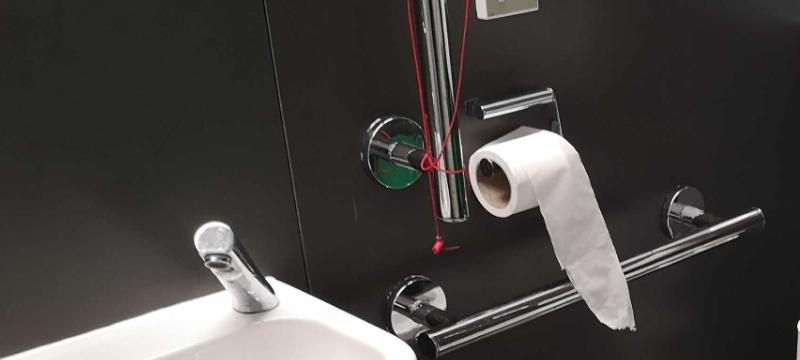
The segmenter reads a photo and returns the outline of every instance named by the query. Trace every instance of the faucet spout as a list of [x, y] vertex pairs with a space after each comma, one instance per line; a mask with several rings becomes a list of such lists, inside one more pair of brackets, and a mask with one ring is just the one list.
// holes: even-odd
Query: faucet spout
[[229, 226], [221, 222], [214, 221], [202, 225], [195, 234], [194, 241], [196, 248], [206, 267], [211, 270], [231, 296], [232, 306], [235, 311], [242, 313], [257, 313], [271, 310], [278, 306], [279, 300], [272, 287], [247, 253], [242, 243], [238, 240]]

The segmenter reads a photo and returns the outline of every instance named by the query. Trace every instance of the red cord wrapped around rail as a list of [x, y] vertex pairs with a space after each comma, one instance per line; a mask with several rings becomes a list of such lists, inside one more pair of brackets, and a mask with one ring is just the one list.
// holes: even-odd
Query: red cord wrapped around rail
[[[448, 174], [459, 174], [468, 172], [466, 168], [455, 170], [442, 169], [439, 165], [444, 152], [437, 157], [433, 156], [431, 139], [429, 134], [430, 124], [427, 114], [421, 68], [417, 44], [417, 36], [415, 28], [415, 19], [413, 11], [413, 0], [407, 0], [408, 23], [412, 46], [417, 82], [422, 113], [422, 119], [425, 135], [426, 153], [420, 168], [428, 174], [429, 187], [435, 227], [435, 242], [431, 251], [436, 255], [449, 250], [457, 250], [459, 246], [448, 247], [442, 236], [438, 218], [434, 180], [434, 172], [440, 172]], [[449, 144], [452, 132], [458, 119], [457, 115], [459, 110], [461, 90], [462, 86], [466, 41], [470, 10], [472, 0], [466, 0], [464, 24], [459, 64], [459, 70], [456, 91], [454, 109], [450, 125], [443, 142], [442, 149], [446, 148]]]

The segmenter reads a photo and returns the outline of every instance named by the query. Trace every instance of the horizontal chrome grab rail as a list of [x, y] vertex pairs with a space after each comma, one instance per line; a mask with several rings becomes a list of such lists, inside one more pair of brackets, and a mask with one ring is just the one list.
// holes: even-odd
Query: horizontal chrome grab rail
[[[422, 353], [432, 358], [436, 358], [471, 344], [515, 327], [578, 302], [582, 299], [570, 282], [565, 280], [542, 290], [492, 309], [469, 317], [450, 325], [420, 333], [416, 338]], [[634, 280], [728, 242], [736, 239], [745, 231], [763, 227], [765, 222], [763, 212], [756, 208], [742, 214], [709, 226], [698, 229], [666, 245], [622, 262], [623, 271], [628, 282]]]

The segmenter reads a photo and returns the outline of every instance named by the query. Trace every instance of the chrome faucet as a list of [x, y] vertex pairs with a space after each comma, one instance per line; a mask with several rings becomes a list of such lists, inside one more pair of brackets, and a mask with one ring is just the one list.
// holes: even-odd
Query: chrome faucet
[[249, 256], [241, 242], [237, 241], [236, 237], [229, 226], [221, 222], [214, 221], [203, 225], [195, 232], [194, 241], [197, 250], [205, 265], [219, 280], [231, 296], [232, 304], [234, 310], [241, 313], [257, 313], [271, 310], [278, 306], [279, 300], [274, 290]]

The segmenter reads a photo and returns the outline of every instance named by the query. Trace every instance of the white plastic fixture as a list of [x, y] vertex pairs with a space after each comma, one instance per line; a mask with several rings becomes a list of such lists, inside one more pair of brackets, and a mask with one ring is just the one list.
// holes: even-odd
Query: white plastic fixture
[[224, 291], [177, 304], [93, 331], [11, 356], [4, 360], [208, 360], [230, 359], [241, 360], [289, 359], [298, 360], [416, 360], [415, 354], [407, 344], [389, 333], [285, 283], [269, 278], [282, 303], [275, 309], [261, 314], [240, 314], [231, 309], [230, 296]]
[[478, 18], [484, 20], [490, 20], [515, 15], [536, 11], [539, 9], [539, 4], [538, 0], [476, 0], [476, 10]]

